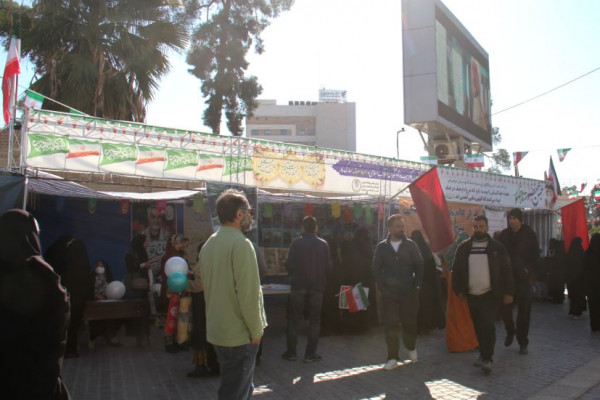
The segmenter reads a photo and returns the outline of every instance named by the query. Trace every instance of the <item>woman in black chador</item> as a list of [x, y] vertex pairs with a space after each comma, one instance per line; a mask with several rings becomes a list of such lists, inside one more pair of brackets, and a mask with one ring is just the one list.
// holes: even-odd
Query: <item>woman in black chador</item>
[[78, 349], [78, 339], [79, 331], [83, 321], [83, 316], [87, 300], [93, 300], [93, 286], [89, 278], [90, 270], [90, 265], [87, 251], [83, 242], [71, 235], [67, 234], [62, 236], [53, 243], [48, 249], [44, 255], [45, 260], [54, 267], [55, 271], [60, 275], [62, 283], [68, 291], [70, 299], [71, 313], [68, 330], [67, 343], [65, 358], [75, 358], [79, 356]]
[[591, 236], [590, 244], [585, 255], [585, 278], [587, 285], [587, 290], [590, 320], [590, 325], [592, 332], [600, 332], [600, 233], [596, 233]]
[[579, 236], [572, 239], [567, 256], [567, 285], [569, 301], [569, 314], [572, 319], [579, 319], [586, 308], [585, 288], [584, 277], [584, 266], [585, 254], [582, 243], [582, 240]]
[[411, 233], [411, 238], [418, 246], [424, 261], [424, 271], [423, 280], [419, 295], [418, 330], [421, 333], [437, 328], [441, 329], [445, 327], [445, 318], [443, 312], [443, 306], [441, 282], [441, 278], [436, 268], [436, 264], [431, 250], [420, 230], [416, 230]]
[[547, 279], [548, 294], [554, 304], [562, 304], [564, 300], [564, 293], [566, 277], [565, 258], [564, 242], [553, 238], [551, 238], [549, 244], [548, 253], [544, 261], [547, 266], [547, 270], [548, 274]]
[[69, 319], [69, 302], [66, 290], [60, 283], [60, 278], [42, 257], [37, 222], [28, 212], [21, 210], [11, 210], [0, 216], [0, 320], [2, 324], [0, 331], [0, 389], [1, 397], [7, 399], [43, 399], [62, 400], [71, 398], [61, 377], [62, 362], [66, 344], [67, 327]]

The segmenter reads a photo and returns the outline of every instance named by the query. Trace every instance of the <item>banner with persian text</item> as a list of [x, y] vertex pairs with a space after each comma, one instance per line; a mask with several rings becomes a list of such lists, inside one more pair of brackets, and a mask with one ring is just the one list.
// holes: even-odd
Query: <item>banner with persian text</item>
[[[408, 184], [431, 168], [427, 164], [349, 152], [276, 142], [157, 127], [131, 122], [107, 120], [85, 116], [39, 110], [33, 110], [27, 117], [23, 142], [26, 166], [30, 168], [116, 174], [194, 181], [209, 181], [277, 189], [311, 191], [390, 198], [406, 188]], [[475, 204], [513, 207], [544, 208], [545, 187], [543, 181], [527, 180], [453, 168], [439, 167], [440, 180], [447, 200]]]

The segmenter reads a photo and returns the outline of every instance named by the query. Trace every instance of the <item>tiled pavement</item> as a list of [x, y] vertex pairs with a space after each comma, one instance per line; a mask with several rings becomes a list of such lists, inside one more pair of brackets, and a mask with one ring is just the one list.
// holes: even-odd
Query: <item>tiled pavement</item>
[[[282, 360], [280, 356], [285, 347], [284, 326], [284, 308], [281, 302], [267, 302], [267, 314], [271, 325], [266, 333], [262, 364], [256, 369], [254, 398], [268, 400], [277, 399], [479, 399], [592, 400], [600, 399], [600, 333], [590, 333], [588, 317], [574, 321], [567, 317], [567, 305], [554, 305], [543, 302], [534, 302], [530, 336], [529, 355], [519, 356], [516, 343], [508, 349], [503, 346], [504, 333], [502, 323], [497, 323], [497, 341], [493, 372], [488, 377], [472, 365], [478, 353], [451, 353], [446, 350], [443, 330], [418, 337], [419, 361], [390, 371], [381, 370], [386, 355], [382, 329], [374, 328], [368, 334], [352, 336], [329, 336], [321, 338], [318, 349], [324, 361], [310, 364]], [[171, 354], [165, 352], [160, 331], [152, 328], [151, 349], [137, 348], [133, 339], [123, 338], [124, 347], [116, 348], [99, 343], [93, 350], [81, 345], [81, 358], [64, 360], [64, 377], [74, 400], [147, 399], [216, 399], [219, 378], [191, 379], [185, 376], [192, 368], [190, 351]], [[300, 337], [300, 345], [304, 345], [306, 338]]]

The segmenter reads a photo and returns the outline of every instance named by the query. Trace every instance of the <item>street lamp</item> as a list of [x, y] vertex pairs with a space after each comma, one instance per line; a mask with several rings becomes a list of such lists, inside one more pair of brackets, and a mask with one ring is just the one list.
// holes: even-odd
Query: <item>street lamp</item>
[[397, 131], [397, 159], [399, 159], [399, 135], [400, 133], [405, 131], [404, 127], [403, 129], [402, 127], [401, 129]]

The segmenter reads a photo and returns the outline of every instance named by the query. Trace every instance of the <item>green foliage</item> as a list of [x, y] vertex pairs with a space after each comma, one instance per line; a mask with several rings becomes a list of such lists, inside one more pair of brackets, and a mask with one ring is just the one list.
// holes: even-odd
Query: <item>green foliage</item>
[[[174, 10], [178, 8], [171, 0], [74, 0], [70, 1], [52, 0], [37, 0], [32, 3], [32, 7], [23, 7], [12, 12], [11, 21], [18, 17], [22, 22], [22, 56], [30, 59], [36, 69], [32, 89], [51, 98], [90, 115], [121, 120], [144, 121], [147, 102], [152, 99], [160, 80], [169, 70], [168, 50], [182, 51], [188, 43], [187, 30], [173, 21]], [[9, 19], [0, 17], [0, 34], [6, 38], [9, 31]], [[45, 108], [61, 110], [66, 108], [51, 102], [45, 102]]]
[[[492, 166], [486, 170], [489, 172], [500, 174], [505, 171], [511, 168], [512, 163], [510, 154], [504, 149], [499, 149], [487, 157], [492, 162]], [[494, 127], [492, 131], [492, 143], [497, 146], [502, 141], [502, 137], [498, 129], [500, 128]]]
[[218, 135], [224, 111], [229, 131], [239, 137], [243, 132], [242, 122], [245, 117], [251, 116], [257, 105], [256, 99], [263, 90], [255, 76], [245, 76], [248, 65], [246, 55], [251, 48], [260, 55], [264, 50], [263, 43], [260, 34], [279, 13], [290, 9], [294, 0], [224, 0], [220, 1], [200, 0], [186, 1], [184, 8], [205, 16], [205, 22], [200, 23], [194, 30], [192, 37], [192, 44], [187, 57], [187, 62], [191, 67], [188, 71], [201, 80], [201, 93], [205, 97], [207, 106], [203, 115], [203, 122]]

